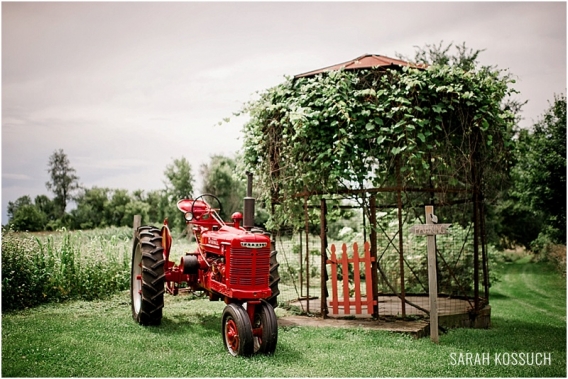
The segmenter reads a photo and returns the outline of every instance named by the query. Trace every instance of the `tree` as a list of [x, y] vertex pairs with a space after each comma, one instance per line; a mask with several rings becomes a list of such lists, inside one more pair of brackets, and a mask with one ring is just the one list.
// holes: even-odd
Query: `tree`
[[132, 225], [132, 218], [128, 219], [127, 208], [128, 204], [132, 201], [131, 197], [129, 195], [127, 190], [123, 189], [115, 189], [109, 202], [107, 211], [105, 215], [109, 225], [120, 226]]
[[68, 201], [72, 199], [73, 192], [79, 188], [78, 178], [75, 174], [75, 169], [70, 166], [70, 162], [67, 156], [61, 148], [50, 156], [48, 166], [48, 172], [50, 175], [50, 181], [46, 182], [46, 186], [48, 190], [52, 191], [55, 195], [54, 201], [57, 206], [59, 216], [64, 216]]
[[34, 203], [38, 208], [41, 211], [45, 214], [48, 220], [48, 221], [52, 221], [56, 219], [56, 211], [54, 202], [45, 195], [39, 195], [34, 198]]
[[149, 222], [155, 222], [159, 223], [164, 221], [165, 218], [167, 218], [166, 210], [168, 209], [168, 201], [167, 196], [165, 190], [154, 190], [149, 192], [144, 199], [145, 203], [149, 204], [148, 217]]
[[203, 193], [209, 193], [218, 197], [223, 205], [223, 209], [220, 216], [225, 220], [236, 211], [242, 211], [242, 205], [243, 199], [246, 193], [246, 185], [244, 179], [244, 173], [239, 177], [236, 172], [237, 168], [237, 164], [235, 160], [221, 155], [214, 155], [210, 157], [210, 164], [203, 164], [200, 168], [200, 173], [203, 179]]
[[[432, 44], [427, 44], [423, 47], [416, 47], [416, 50], [413, 62], [429, 65], [442, 65], [458, 67], [465, 71], [474, 70], [478, 65], [478, 55], [485, 50], [475, 50], [467, 48], [465, 42], [460, 45], [455, 45], [451, 43], [444, 47], [443, 40], [438, 45]], [[397, 57], [404, 60], [412, 60], [398, 53]], [[454, 54], [449, 53], [453, 45], [457, 52]]]
[[[523, 130], [519, 132], [517, 162], [513, 170], [516, 179], [514, 185], [515, 195], [521, 203], [530, 210], [533, 222], [539, 226], [539, 234], [544, 238], [554, 243], [565, 243], [566, 239], [566, 108], [566, 96], [563, 94], [555, 96], [554, 102], [545, 112], [542, 118], [533, 126], [533, 130]], [[540, 225], [538, 220], [542, 220]]]
[[47, 220], [46, 215], [34, 205], [30, 204], [27, 204], [17, 208], [11, 219], [9, 224], [13, 230], [20, 231], [39, 231], [44, 230]]
[[122, 224], [128, 226], [132, 225], [133, 221], [135, 215], [141, 215], [141, 221], [143, 225], [148, 223], [149, 218], [148, 217], [150, 209], [150, 205], [148, 203], [138, 200], [133, 200], [126, 204], [124, 211], [123, 222]]
[[73, 228], [82, 229], [88, 229], [107, 226], [111, 224], [106, 216], [110, 210], [109, 206], [111, 189], [105, 188], [94, 187], [90, 189], [84, 189], [76, 198], [77, 207], [71, 213], [73, 217]]
[[193, 191], [194, 178], [192, 172], [192, 168], [188, 160], [184, 156], [183, 158], [175, 159], [172, 164], [166, 166], [166, 170], [164, 172], [167, 180], [165, 183], [167, 193], [171, 202], [176, 202], [180, 199], [187, 198], [191, 198]]
[[166, 190], [165, 192], [168, 203], [166, 210], [166, 216], [168, 216], [169, 224], [171, 228], [183, 229], [185, 223], [181, 214], [177, 208], [176, 205], [179, 200], [185, 198], [192, 198], [194, 179], [192, 172], [192, 168], [188, 160], [184, 157], [178, 159], [174, 159], [173, 163], [167, 166], [164, 172], [167, 180], [164, 182], [166, 186]]
[[32, 201], [30, 197], [31, 196], [25, 195], [20, 197], [14, 202], [9, 201], [8, 203], [7, 210], [7, 215], [9, 219], [12, 219], [19, 208], [20, 208], [27, 205], [32, 205]]
[[37, 206], [32, 203], [30, 196], [24, 195], [19, 198], [14, 202], [8, 202], [7, 213], [10, 220], [8, 224], [13, 230], [20, 231], [38, 231], [43, 229], [47, 221], [47, 217]]

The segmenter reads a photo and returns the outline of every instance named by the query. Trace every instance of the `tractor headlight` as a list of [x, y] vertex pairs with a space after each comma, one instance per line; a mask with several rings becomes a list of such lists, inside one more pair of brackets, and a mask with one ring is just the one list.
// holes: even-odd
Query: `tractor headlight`
[[188, 212], [184, 214], [184, 217], [187, 222], [189, 222], [193, 220], [194, 216], [191, 212]]

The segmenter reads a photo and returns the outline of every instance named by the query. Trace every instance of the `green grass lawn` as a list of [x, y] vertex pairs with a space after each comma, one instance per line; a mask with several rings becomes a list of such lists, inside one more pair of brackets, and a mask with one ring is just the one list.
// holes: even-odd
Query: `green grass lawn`
[[[501, 281], [491, 289], [492, 327], [487, 330], [455, 329], [441, 336], [439, 345], [432, 344], [428, 338], [417, 340], [405, 335], [359, 329], [292, 327], [280, 328], [278, 346], [274, 356], [255, 356], [251, 358], [234, 358], [224, 350], [220, 330], [223, 303], [182, 296], [176, 297], [167, 296], [163, 322], [160, 327], [141, 327], [131, 319], [128, 293], [124, 292], [106, 301], [80, 301], [42, 306], [29, 310], [6, 314], [2, 318], [2, 376], [9, 377], [322, 377], [566, 377], [566, 282], [545, 263], [529, 263], [526, 259], [501, 266]], [[513, 365], [511, 357], [520, 353], [551, 358], [542, 365]], [[489, 354], [489, 364], [465, 364], [467, 355]], [[278, 308], [277, 314], [282, 317], [286, 312]]]

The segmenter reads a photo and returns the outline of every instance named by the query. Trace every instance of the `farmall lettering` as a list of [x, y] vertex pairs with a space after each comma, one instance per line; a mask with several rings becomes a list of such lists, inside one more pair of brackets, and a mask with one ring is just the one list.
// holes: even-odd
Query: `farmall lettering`
[[[275, 254], [271, 252], [271, 243], [269, 234], [260, 229], [254, 227], [254, 199], [252, 195], [252, 175], [247, 172], [248, 182], [244, 213], [236, 212], [231, 216], [231, 222], [224, 222], [219, 215], [222, 211], [222, 205], [217, 197], [209, 194], [201, 195], [194, 199], [182, 199], [177, 204], [194, 236], [198, 246], [195, 251], [186, 253], [177, 265], [169, 259], [172, 238], [166, 220], [161, 229], [150, 226], [142, 226], [135, 231], [132, 261], [131, 292], [133, 318], [142, 325], [160, 325], [164, 306], [164, 293], [175, 295], [183, 291], [198, 291], [206, 294], [211, 301], [223, 300], [226, 304], [222, 317], [222, 332], [223, 342], [228, 352], [234, 356], [249, 356], [253, 354], [273, 354], [276, 348], [278, 335], [277, 320], [274, 310], [277, 300], [279, 279]], [[205, 198], [213, 199], [217, 208], [213, 208]]]

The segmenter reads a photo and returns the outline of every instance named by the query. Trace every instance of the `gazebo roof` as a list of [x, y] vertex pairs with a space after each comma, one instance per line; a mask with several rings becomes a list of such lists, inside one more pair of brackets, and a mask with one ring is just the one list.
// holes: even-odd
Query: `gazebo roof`
[[418, 68], [424, 68], [424, 65], [418, 65], [402, 60], [374, 54], [366, 54], [352, 60], [315, 70], [293, 76], [294, 78], [309, 77], [325, 72], [343, 69], [348, 70], [353, 70], [377, 67], [387, 68], [391, 68], [407, 66]]

